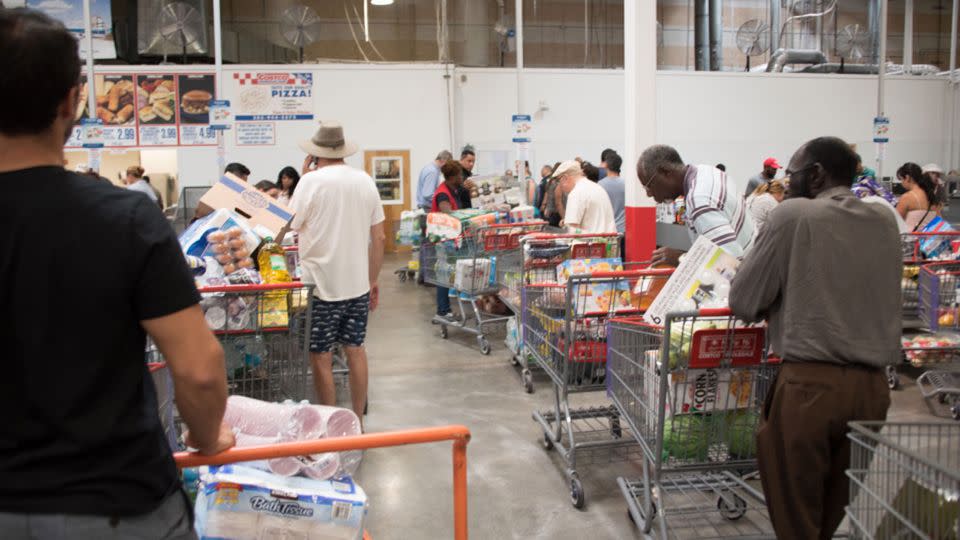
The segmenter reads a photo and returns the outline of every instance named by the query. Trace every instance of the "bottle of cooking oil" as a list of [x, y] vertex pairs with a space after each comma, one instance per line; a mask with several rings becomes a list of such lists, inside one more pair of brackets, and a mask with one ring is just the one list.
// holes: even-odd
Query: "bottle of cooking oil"
[[282, 247], [274, 241], [273, 237], [266, 237], [264, 243], [261, 247], [257, 258], [262, 279], [264, 283], [277, 283], [290, 282], [291, 278], [287, 266], [285, 253]]

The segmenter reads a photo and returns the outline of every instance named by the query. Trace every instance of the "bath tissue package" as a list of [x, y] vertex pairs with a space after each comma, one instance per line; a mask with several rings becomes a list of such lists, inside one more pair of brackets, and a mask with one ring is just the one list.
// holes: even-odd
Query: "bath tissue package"
[[284, 477], [238, 465], [202, 468], [200, 484], [195, 509], [197, 534], [201, 539], [266, 540], [360, 540], [363, 535], [363, 524], [367, 509], [367, 498], [362, 489], [351, 480], [321, 481], [299, 477]]

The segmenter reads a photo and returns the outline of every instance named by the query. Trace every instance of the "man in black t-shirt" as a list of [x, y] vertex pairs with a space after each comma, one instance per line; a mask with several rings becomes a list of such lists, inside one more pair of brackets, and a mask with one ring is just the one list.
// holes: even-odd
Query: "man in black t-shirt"
[[0, 341], [4, 346], [0, 408], [7, 419], [0, 423], [0, 535], [4, 538], [195, 538], [191, 514], [158, 416], [156, 391], [145, 363], [145, 342], [148, 334], [164, 356], [174, 381], [178, 411], [189, 429], [187, 443], [210, 455], [233, 446], [233, 434], [221, 423], [227, 397], [223, 351], [205, 324], [194, 282], [172, 230], [155, 203], [141, 193], [117, 188], [63, 169], [63, 145], [77, 116], [80, 68], [76, 39], [59, 23], [38, 12], [24, 9], [0, 10], [0, 139], [0, 280]]
[[476, 161], [476, 155], [472, 146], [466, 146], [462, 151], [459, 163], [462, 169], [463, 183], [458, 189], [457, 197], [459, 201], [459, 209], [467, 209], [472, 207], [471, 191], [476, 185], [468, 179], [474, 174], [473, 171]]

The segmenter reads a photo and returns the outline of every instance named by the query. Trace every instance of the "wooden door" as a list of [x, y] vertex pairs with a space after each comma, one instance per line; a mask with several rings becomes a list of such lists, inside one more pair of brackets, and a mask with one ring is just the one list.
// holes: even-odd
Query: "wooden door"
[[384, 200], [385, 228], [386, 237], [385, 250], [388, 254], [403, 251], [409, 251], [409, 246], [400, 246], [396, 244], [395, 236], [398, 229], [402, 212], [414, 208], [411, 186], [413, 180], [410, 174], [410, 150], [370, 150], [364, 152], [365, 169], [378, 185], [378, 190]]

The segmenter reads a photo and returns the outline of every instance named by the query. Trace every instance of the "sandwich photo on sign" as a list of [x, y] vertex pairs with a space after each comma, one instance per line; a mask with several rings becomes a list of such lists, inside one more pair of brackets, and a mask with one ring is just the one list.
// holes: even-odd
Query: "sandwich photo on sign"
[[168, 124], [176, 124], [175, 112], [177, 100], [176, 87], [173, 75], [142, 75], [137, 77], [137, 102], [138, 118], [141, 125]]
[[214, 78], [212, 74], [203, 74], [201, 75], [179, 75], [179, 82], [180, 99], [179, 103], [181, 124], [209, 124], [209, 107], [214, 95]]

